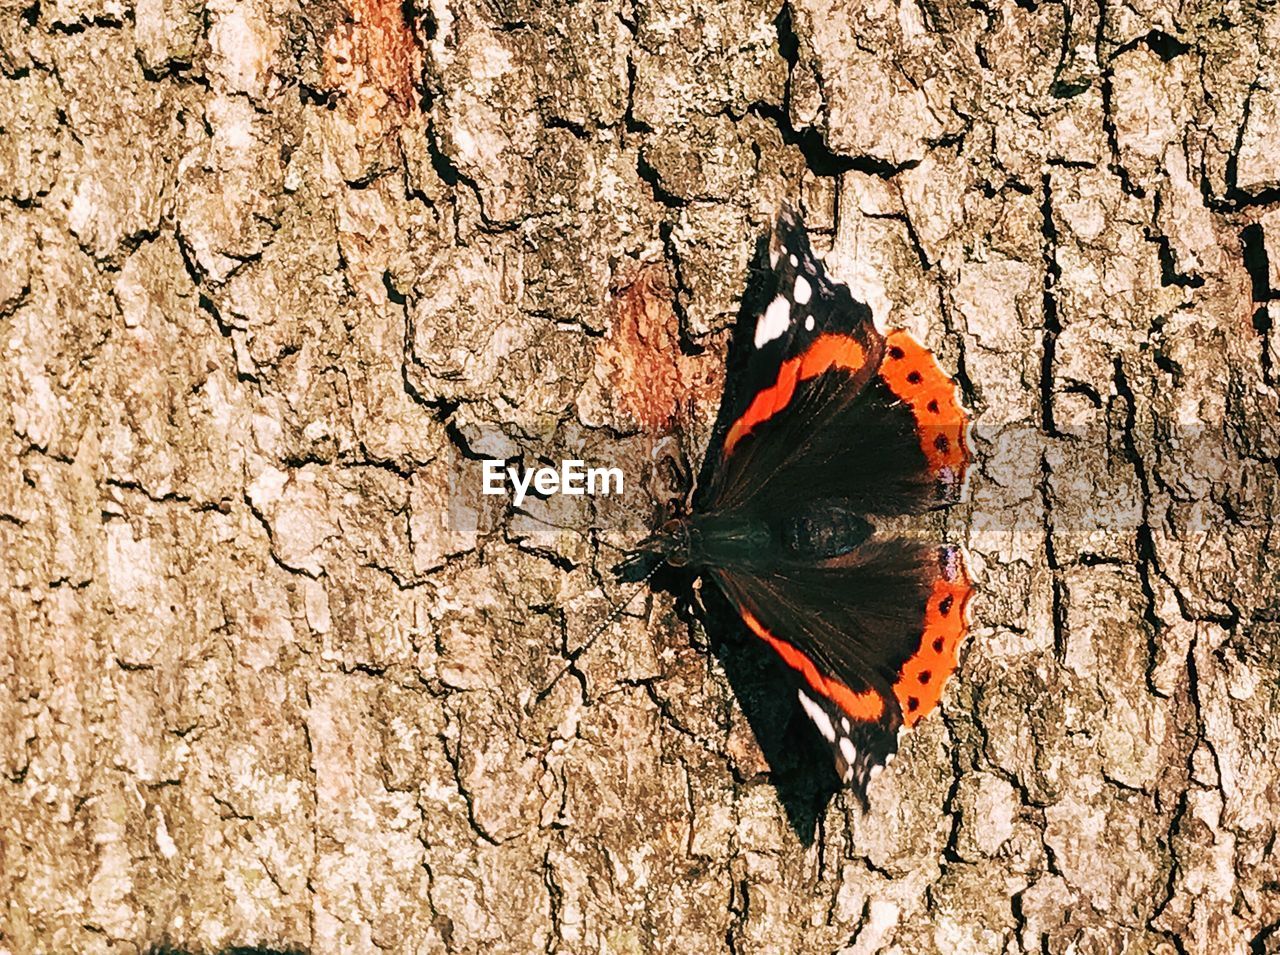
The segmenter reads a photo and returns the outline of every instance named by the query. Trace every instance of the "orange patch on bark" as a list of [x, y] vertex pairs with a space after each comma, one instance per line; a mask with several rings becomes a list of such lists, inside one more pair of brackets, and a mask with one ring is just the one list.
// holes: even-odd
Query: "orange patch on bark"
[[415, 80], [422, 71], [422, 52], [404, 19], [402, 0], [348, 0], [349, 22], [337, 26], [326, 39], [324, 46], [324, 78], [327, 85], [343, 94], [346, 111], [362, 142], [374, 140], [393, 130], [418, 102]]
[[598, 367], [612, 391], [614, 406], [647, 430], [660, 429], [684, 412], [689, 402], [709, 409], [713, 414], [724, 384], [723, 360], [709, 352], [699, 356], [684, 354], [679, 343], [678, 320], [672, 304], [673, 293], [663, 267], [647, 266], [631, 282], [616, 291], [612, 304], [611, 332], [603, 341], [597, 353]]

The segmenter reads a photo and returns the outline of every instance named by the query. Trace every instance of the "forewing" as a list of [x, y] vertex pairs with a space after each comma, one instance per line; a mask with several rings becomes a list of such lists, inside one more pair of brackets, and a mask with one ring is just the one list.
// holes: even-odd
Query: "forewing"
[[[751, 446], [753, 459], [761, 448], [745, 439], [802, 393], [807, 413], [816, 422], [853, 398], [875, 376], [884, 352], [884, 337], [875, 327], [869, 307], [853, 298], [846, 286], [832, 281], [811, 249], [803, 224], [795, 214], [785, 210], [778, 219], [743, 303], [743, 321], [727, 360], [727, 381], [717, 431], [697, 500], [700, 507], [722, 494], [726, 483], [747, 463], [740, 451]], [[770, 468], [781, 462], [770, 459], [759, 462], [759, 467]]]
[[755, 318], [742, 329], [752, 337], [735, 349], [718, 436], [709, 455], [709, 468], [694, 505], [700, 510], [757, 509], [772, 512], [802, 492], [807, 496], [845, 500], [854, 509], [869, 514], [901, 514], [958, 501], [971, 457], [967, 445], [967, 418], [955, 384], [930, 353], [905, 331], [895, 330], [885, 337], [874, 327], [868, 307], [854, 300], [845, 286], [831, 281], [811, 250], [802, 225], [793, 215], [783, 213], [770, 239], [769, 266], [747, 312]]

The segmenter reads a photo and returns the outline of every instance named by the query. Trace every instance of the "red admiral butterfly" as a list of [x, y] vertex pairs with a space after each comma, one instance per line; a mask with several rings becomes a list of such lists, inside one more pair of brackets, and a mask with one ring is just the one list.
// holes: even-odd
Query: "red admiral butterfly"
[[838, 776], [864, 799], [867, 779], [896, 749], [899, 730], [913, 726], [937, 704], [966, 631], [966, 605], [973, 591], [960, 549], [882, 527], [959, 500], [970, 461], [966, 417], [954, 384], [927, 350], [905, 331], [880, 332], [868, 307], [827, 276], [797, 215], [784, 211], [778, 218], [748, 300], [738, 362], [731, 357], [720, 421], [691, 507], [637, 545], [614, 570], [623, 580], [640, 581], [663, 562], [696, 570], [716, 583], [753, 634], [777, 652], [798, 695], [799, 704], [832, 750]]

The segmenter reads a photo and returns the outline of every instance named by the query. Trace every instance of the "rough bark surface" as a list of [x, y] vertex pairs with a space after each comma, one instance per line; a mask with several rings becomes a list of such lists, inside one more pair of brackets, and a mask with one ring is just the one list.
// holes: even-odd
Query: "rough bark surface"
[[[248, 945], [318, 952], [1280, 952], [1280, 551], [1273, 528], [1280, 506], [1280, 148], [1280, 7], [1267, 3], [770, 0], [600, 2], [323, 0], [2, 0], [0, 26], [0, 952], [208, 952]], [[716, 411], [725, 348], [755, 240], [783, 200], [802, 206], [835, 273], [958, 370], [977, 425], [973, 499], [951, 522], [979, 581], [972, 638], [942, 704], [871, 787], [869, 813], [823, 782], [798, 711], [774, 695], [769, 660], [731, 627], [699, 628], [660, 590], [576, 653], [619, 592], [606, 569], [646, 525], [659, 475], [641, 466], [669, 435], [696, 460]], [[628, 498], [539, 500], [518, 511], [480, 493], [479, 457], [578, 458], [627, 465]]]

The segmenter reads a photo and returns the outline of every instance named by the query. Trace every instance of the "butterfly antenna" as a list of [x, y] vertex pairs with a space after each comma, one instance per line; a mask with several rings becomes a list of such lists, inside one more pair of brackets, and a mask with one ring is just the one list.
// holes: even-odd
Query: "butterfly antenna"
[[551, 691], [559, 680], [614, 622], [627, 610], [648, 582], [666, 561], [660, 560], [640, 580], [635, 583], [631, 591], [624, 600], [612, 609], [605, 619], [592, 630], [583, 643], [568, 654], [568, 663], [553, 677], [544, 690], [537, 695], [536, 701], [541, 702]]

